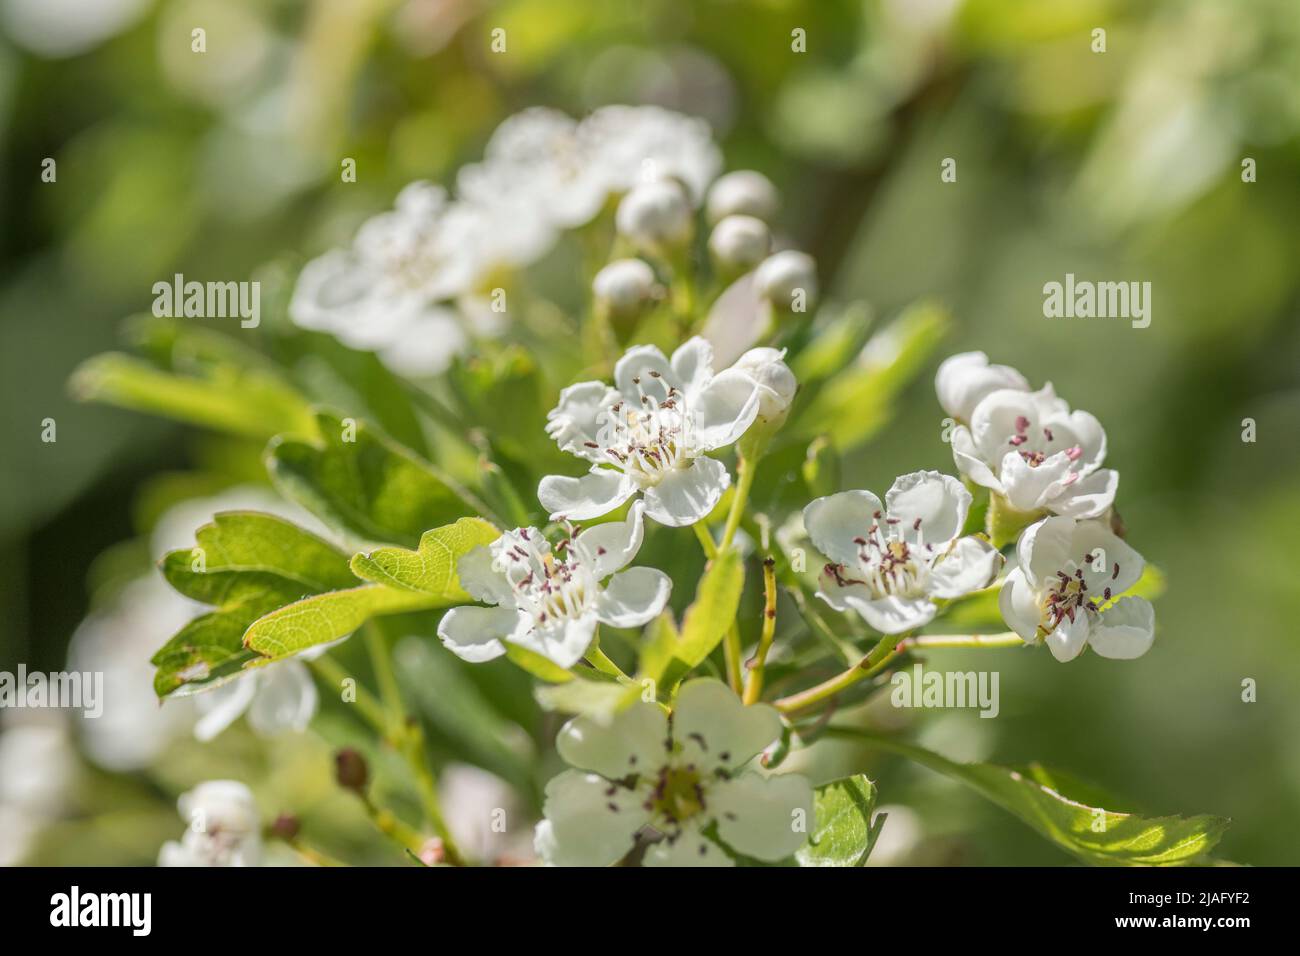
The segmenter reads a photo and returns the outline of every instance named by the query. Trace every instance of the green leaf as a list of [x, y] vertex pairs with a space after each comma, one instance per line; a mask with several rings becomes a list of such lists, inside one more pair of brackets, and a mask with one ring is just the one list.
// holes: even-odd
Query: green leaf
[[1182, 865], [1209, 862], [1206, 857], [1222, 837], [1230, 821], [1213, 815], [1148, 817], [1112, 811], [1071, 798], [1033, 778], [1052, 779], [1037, 771], [1025, 772], [990, 764], [959, 764], [930, 751], [891, 738], [846, 728], [829, 728], [827, 735], [862, 740], [899, 754], [933, 770], [960, 781], [1015, 816], [1061, 848], [1092, 865]]
[[838, 313], [829, 316], [819, 315], [815, 324], [809, 331], [808, 342], [791, 357], [790, 366], [801, 385], [828, 378], [847, 366], [864, 346], [873, 318], [870, 307], [865, 302], [854, 302]]
[[911, 306], [897, 319], [870, 339], [852, 365], [829, 380], [807, 401], [801, 404], [787, 428], [792, 435], [808, 438], [825, 431], [841, 451], [848, 450], [872, 437], [889, 420], [894, 400], [921, 368], [946, 331], [949, 321], [948, 311], [934, 303], [922, 302]]
[[472, 602], [473, 598], [460, 587], [457, 577], [457, 564], [460, 558], [478, 546], [491, 544], [502, 533], [487, 521], [474, 517], [460, 518], [453, 524], [428, 531], [421, 537], [418, 550], [413, 551], [400, 548], [383, 548], [353, 556], [350, 568], [356, 576], [371, 582], [448, 599], [453, 603]]
[[243, 643], [244, 631], [257, 619], [308, 594], [356, 585], [345, 555], [322, 540], [278, 517], [255, 512], [223, 512], [196, 532], [196, 547], [169, 552], [159, 564], [164, 577], [181, 594], [218, 608], [189, 622], [151, 658], [157, 668], [154, 684], [157, 695], [166, 696], [189, 684], [207, 684], [236, 672], [259, 657]]
[[193, 374], [181, 375], [165, 371], [139, 358], [121, 353], [105, 353], [87, 360], [74, 372], [69, 386], [77, 400], [101, 402], [238, 435], [266, 439], [279, 433], [310, 436], [315, 430], [314, 418], [304, 399], [277, 377], [262, 370], [223, 364], [202, 367]]
[[413, 548], [425, 530], [449, 523], [467, 512], [479, 512], [482, 506], [446, 476], [408, 450], [355, 421], [322, 412], [317, 417], [320, 441], [312, 443], [286, 438], [273, 439], [267, 453], [267, 467], [277, 487], [329, 523], [349, 531], [366, 541], [391, 542]]
[[437, 600], [421, 593], [372, 584], [315, 595], [278, 608], [253, 622], [242, 637], [244, 645], [265, 659], [256, 663], [268, 663], [347, 636], [372, 617], [439, 606]]
[[635, 687], [629, 688], [628, 703], [639, 694], [645, 680], [653, 681], [661, 699], [665, 699], [685, 675], [705, 661], [721, 641], [735, 619], [744, 583], [743, 558], [734, 547], [709, 562], [697, 588], [695, 600], [686, 610], [680, 632], [675, 625], [671, 612], [665, 611], [651, 625], [640, 655]]
[[851, 867], [865, 865], [877, 830], [873, 832], [872, 815], [877, 797], [876, 788], [871, 780], [861, 773], [818, 787], [815, 793], [815, 810], [816, 828], [805, 845], [795, 853], [800, 866], [824, 866]]
[[569, 714], [582, 714], [598, 717], [606, 717], [631, 703], [629, 692], [637, 690], [611, 680], [598, 680], [582, 678], [575, 678], [567, 682], [538, 687], [534, 692], [535, 699], [544, 709]]

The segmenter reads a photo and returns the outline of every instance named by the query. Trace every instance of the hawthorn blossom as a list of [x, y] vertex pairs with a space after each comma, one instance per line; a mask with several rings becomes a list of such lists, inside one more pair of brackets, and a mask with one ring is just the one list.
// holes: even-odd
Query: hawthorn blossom
[[960, 422], [969, 422], [975, 406], [990, 393], [1000, 389], [1029, 390], [1028, 382], [1016, 369], [1002, 365], [990, 365], [986, 353], [975, 351], [953, 355], [943, 361], [936, 374], [935, 387], [940, 405], [948, 415]]
[[640, 181], [664, 178], [676, 179], [685, 187], [692, 204], [698, 207], [722, 166], [722, 156], [707, 121], [655, 106], [610, 105], [599, 108], [581, 122], [579, 135], [593, 156], [593, 174], [611, 194], [625, 193]]
[[615, 388], [594, 380], [564, 388], [557, 406], [549, 412], [547, 430], [561, 448], [593, 464], [583, 477], [547, 476], [539, 483], [538, 498], [554, 519], [584, 520], [608, 513], [639, 492], [643, 497], [646, 515], [663, 525], [682, 526], [701, 520], [715, 507], [731, 481], [725, 465], [704, 453], [733, 444], [755, 420], [761, 403], [757, 384], [747, 372], [731, 368], [715, 375], [712, 369], [712, 347], [697, 335], [676, 350], [670, 360], [654, 345], [630, 348], [614, 367]]
[[762, 704], [746, 707], [725, 685], [714, 679], [694, 679], [681, 686], [671, 718], [657, 704], [638, 702], [605, 723], [584, 715], [569, 720], [555, 741], [560, 756], [573, 767], [549, 781], [545, 792], [544, 819], [536, 827], [535, 848], [550, 866], [602, 866], [616, 863], [632, 849], [638, 833], [647, 826], [663, 838], [647, 847], [643, 862], [649, 866], [732, 866], [732, 853], [768, 862], [783, 860], [799, 848], [814, 825], [813, 791], [804, 777], [793, 774], [765, 776], [746, 768], [750, 760], [780, 735], [781, 721], [775, 709]]
[[230, 780], [205, 781], [178, 798], [178, 810], [189, 826], [180, 841], [167, 841], [159, 851], [158, 865], [162, 867], [239, 867], [260, 865], [262, 853], [260, 817], [252, 792], [242, 783]]
[[1019, 566], [1008, 575], [998, 596], [1002, 617], [1026, 643], [1045, 643], [1059, 662], [1069, 661], [1081, 654], [1086, 644], [1103, 657], [1129, 660], [1146, 654], [1154, 639], [1154, 608], [1146, 599], [1133, 595], [1119, 597], [1140, 579], [1145, 565], [1142, 557], [1112, 532], [1104, 521], [1051, 516], [1026, 528], [1018, 543]]
[[1012, 508], [1025, 512], [1044, 510], [1078, 519], [1101, 515], [1113, 504], [1119, 481], [1118, 472], [1100, 467], [1106, 453], [1106, 435], [1097, 419], [1086, 411], [1072, 411], [1048, 383], [1037, 393], [1008, 387], [988, 392], [973, 409], [969, 425], [958, 425], [951, 434], [955, 464], [967, 478], [1003, 497]]
[[458, 566], [460, 584], [468, 594], [491, 607], [462, 606], [448, 611], [438, 626], [438, 636], [453, 653], [470, 662], [486, 661], [505, 654], [507, 642], [542, 655], [564, 669], [573, 666], [589, 648], [600, 622], [618, 628], [642, 626], [662, 612], [671, 590], [672, 580], [660, 570], [646, 567], [625, 568], [638, 551], [643, 539], [643, 505], [634, 503], [625, 520], [606, 523], [569, 535], [553, 548], [535, 527], [508, 531], [490, 545], [479, 546], [460, 559]]
[[983, 537], [960, 537], [973, 496], [957, 479], [932, 471], [921, 471], [899, 477], [887, 493], [884, 506], [871, 491], [853, 490], [817, 499], [804, 508], [804, 525], [815, 546], [832, 561], [824, 566], [817, 595], [838, 611], [856, 611], [869, 626], [883, 634], [899, 634], [928, 624], [938, 611], [936, 600], [956, 598], [990, 585], [1002, 564], [1002, 557]]

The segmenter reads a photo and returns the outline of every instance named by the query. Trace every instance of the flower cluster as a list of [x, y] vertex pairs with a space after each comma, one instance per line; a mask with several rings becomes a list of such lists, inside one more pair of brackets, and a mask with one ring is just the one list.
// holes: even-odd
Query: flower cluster
[[1111, 519], [1119, 478], [1116, 471], [1101, 467], [1106, 455], [1106, 434], [1095, 417], [1058, 399], [1050, 383], [1035, 392], [1016, 369], [990, 364], [984, 353], [965, 353], [948, 358], [937, 372], [936, 387], [941, 405], [959, 423], [952, 432], [953, 458], [964, 476], [993, 495], [989, 513], [1005, 508], [1026, 525], [1017, 545], [1018, 566], [1008, 575], [998, 597], [1004, 619], [1028, 643], [1045, 643], [1059, 661], [1073, 660], [1088, 646], [1103, 657], [1127, 659], [1139, 657], [1149, 649], [1154, 639], [1154, 609], [1146, 599], [1133, 595], [1119, 597], [1139, 580], [1144, 568], [1143, 558], [1113, 532]]

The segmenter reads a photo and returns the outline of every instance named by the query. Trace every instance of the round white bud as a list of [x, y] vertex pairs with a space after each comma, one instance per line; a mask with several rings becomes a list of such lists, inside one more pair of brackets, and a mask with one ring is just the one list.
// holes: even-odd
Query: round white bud
[[755, 284], [760, 294], [779, 308], [790, 311], [806, 311], [817, 298], [818, 288], [815, 260], [806, 253], [794, 250], [786, 250], [774, 254], [763, 261], [756, 271]]
[[712, 186], [707, 197], [706, 212], [709, 223], [716, 223], [730, 215], [747, 215], [769, 222], [775, 216], [780, 204], [778, 191], [772, 182], [760, 172], [749, 170], [739, 170], [722, 175]]
[[762, 220], [752, 216], [736, 214], [725, 217], [717, 223], [710, 236], [708, 244], [710, 252], [721, 267], [736, 271], [747, 271], [758, 265], [770, 252], [771, 236], [769, 228]]
[[653, 296], [656, 286], [655, 274], [650, 266], [642, 259], [626, 258], [612, 261], [601, 269], [593, 278], [593, 291], [597, 300], [605, 305], [613, 314], [622, 315], [635, 313]]
[[747, 374], [757, 384], [759, 397], [759, 417], [768, 422], [783, 421], [797, 390], [797, 381], [793, 372], [783, 360], [786, 351], [767, 347], [760, 347], [749, 350], [738, 359], [733, 367]]
[[616, 214], [616, 227], [620, 235], [631, 241], [637, 248], [657, 252], [683, 245], [690, 238], [692, 226], [692, 209], [687, 196], [680, 184], [673, 180], [661, 179], [639, 184], [626, 194], [620, 202]]

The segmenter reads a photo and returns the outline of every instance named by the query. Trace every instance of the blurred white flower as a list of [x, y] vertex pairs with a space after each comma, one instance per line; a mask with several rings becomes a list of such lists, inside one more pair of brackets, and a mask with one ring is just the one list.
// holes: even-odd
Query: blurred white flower
[[525, 829], [516, 825], [525, 812], [514, 789], [499, 777], [478, 767], [454, 762], [443, 766], [438, 779], [439, 794], [450, 831], [458, 847], [472, 859], [491, 864], [501, 861], [514, 863], [525, 861], [532, 856], [531, 826]]
[[986, 353], [976, 351], [957, 354], [943, 360], [936, 374], [935, 387], [940, 405], [948, 415], [960, 422], [968, 422], [975, 407], [984, 397], [999, 389], [1029, 390], [1028, 382], [1016, 369], [1001, 365], [990, 365]]
[[59, 817], [68, 805], [78, 770], [76, 755], [69, 736], [63, 714], [57, 711], [24, 711], [7, 712], [0, 724], [0, 866], [15, 866], [24, 862], [38, 836], [47, 824]]
[[624, 193], [640, 182], [668, 177], [683, 183], [694, 206], [701, 204], [708, 187], [722, 167], [722, 156], [707, 121], [654, 106], [611, 105], [597, 109], [580, 124], [578, 135], [591, 154], [596, 175], [610, 193]]
[[1032, 513], [1041, 509], [1076, 518], [1096, 517], [1112, 506], [1120, 478], [1116, 471], [1099, 467], [1106, 457], [1106, 434], [1095, 417], [1085, 411], [1072, 411], [1049, 384], [1035, 393], [1016, 388], [1003, 388], [987, 393], [972, 410], [969, 425], [957, 425], [950, 438], [956, 465], [967, 478], [1003, 497], [1015, 510]]
[[262, 857], [262, 839], [260, 817], [252, 792], [242, 783], [230, 780], [205, 781], [178, 799], [178, 811], [189, 825], [180, 842], [168, 841], [160, 849], [158, 865], [162, 867], [239, 867], [259, 865]]
[[1046, 643], [1058, 661], [1074, 660], [1088, 644], [1104, 658], [1133, 659], [1146, 654], [1154, 640], [1154, 609], [1146, 599], [1134, 595], [1116, 599], [1140, 579], [1145, 565], [1142, 556], [1110, 531], [1105, 522], [1052, 516], [1027, 528], [1016, 545], [1020, 565], [1007, 576], [998, 598], [1004, 620], [1028, 643]]
[[5, 33], [19, 45], [32, 52], [45, 57], [68, 57], [84, 52], [128, 28], [144, 13], [150, 0], [1, 0], [0, 5], [0, 21]]
[[535, 849], [550, 866], [604, 866], [614, 864], [632, 849], [638, 832], [648, 825], [664, 837], [646, 849], [645, 866], [731, 866], [734, 862], [718, 841], [736, 853], [767, 862], [783, 860], [801, 846], [814, 826], [813, 791], [804, 777], [794, 774], [766, 776], [745, 769], [749, 760], [779, 736], [782, 724], [776, 710], [764, 703], [747, 707], [723, 684], [710, 678], [685, 682], [677, 697], [671, 721], [657, 704], [638, 702], [604, 723], [582, 715], [567, 722], [556, 739], [557, 751], [574, 769], [563, 772], [547, 784], [543, 821], [536, 826]]
[[538, 498], [554, 519], [584, 520], [609, 513], [638, 492], [643, 495], [646, 515], [664, 525], [683, 526], [699, 521], [715, 507], [731, 480], [725, 466], [704, 453], [733, 444], [751, 426], [759, 411], [760, 397], [757, 385], [747, 373], [733, 368], [713, 374], [711, 345], [695, 336], [674, 352], [671, 362], [654, 345], [630, 348], [614, 367], [615, 388], [593, 380], [564, 388], [557, 406], [548, 415], [547, 430], [561, 449], [593, 463], [590, 472], [583, 477], [547, 476], [539, 483]]
[[563, 540], [554, 549], [535, 527], [510, 530], [490, 545], [477, 547], [459, 560], [459, 583], [474, 598], [493, 607], [462, 606], [446, 612], [438, 628], [438, 636], [453, 653], [468, 661], [481, 662], [505, 655], [507, 642], [542, 655], [564, 669], [575, 665], [587, 650], [600, 622], [619, 628], [641, 626], [662, 612], [671, 590], [672, 580], [660, 570], [646, 567], [625, 568], [639, 550], [643, 535], [643, 506], [638, 502], [631, 507], [626, 520], [597, 525]]
[[959, 597], [992, 584], [1003, 558], [986, 540], [973, 536], [960, 537], [973, 496], [957, 479], [930, 470], [899, 476], [887, 493], [884, 506], [869, 490], [846, 491], [815, 500], [803, 510], [804, 526], [819, 551], [832, 560], [821, 573], [817, 595], [837, 611], [855, 611], [874, 629], [883, 634], [900, 634], [928, 624], [939, 610], [935, 600]]
[[[252, 669], [208, 692], [197, 694], [193, 697], [200, 716], [194, 727], [194, 736], [202, 742], [213, 739], [247, 712], [250, 727], [263, 736], [272, 736], [286, 731], [301, 732], [306, 730], [318, 708], [318, 693], [309, 670], [300, 660], [290, 659], [264, 667]], [[303, 657], [317, 656], [304, 653]]]

